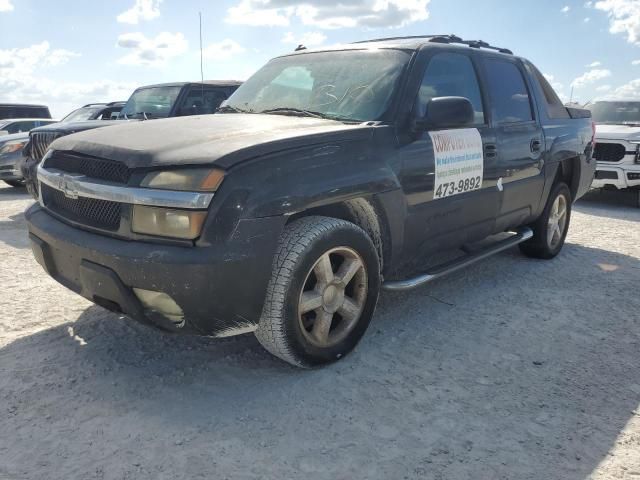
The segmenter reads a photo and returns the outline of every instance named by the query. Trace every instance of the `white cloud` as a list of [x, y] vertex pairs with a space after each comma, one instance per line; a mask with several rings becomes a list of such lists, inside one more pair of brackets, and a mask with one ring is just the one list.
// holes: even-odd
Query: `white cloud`
[[399, 27], [422, 20], [426, 20], [429, 16], [428, 6], [431, 0], [353, 0], [349, 2], [342, 0], [241, 0], [236, 5], [228, 9], [226, 21], [230, 23], [257, 26], [288, 26], [292, 18], [298, 19], [305, 25], [326, 29], [361, 27], [372, 28]]
[[599, 61], [595, 61], [590, 64], [585, 66], [588, 68], [595, 68], [600, 66], [603, 64]]
[[0, 12], [6, 12], [13, 11], [14, 7], [11, 1], [12, 0], [0, 0]]
[[154, 38], [149, 38], [140, 32], [121, 34], [116, 42], [119, 47], [131, 50], [131, 52], [118, 60], [120, 64], [133, 65], [162, 66], [170, 59], [179, 55], [187, 51], [188, 47], [188, 43], [183, 34], [179, 33], [162, 32]]
[[635, 66], [640, 65], [640, 60], [635, 60], [630, 63], [633, 63], [631, 64]]
[[586, 85], [594, 83], [600, 80], [611, 76], [611, 71], [606, 69], [593, 69], [589, 71], [578, 77], [572, 82], [571, 86], [578, 88], [582, 87]]
[[220, 42], [212, 43], [203, 49], [203, 57], [212, 60], [224, 60], [244, 52], [246, 49], [236, 42], [230, 39], [225, 39]]
[[31, 75], [36, 67], [49, 67], [61, 65], [68, 62], [72, 58], [81, 55], [75, 52], [63, 49], [51, 49], [49, 42], [45, 41], [25, 48], [0, 49], [0, 79], [12, 80]]
[[583, 19], [584, 24], [585, 23], [589, 23], [591, 19], [588, 17], [587, 17]]
[[323, 33], [319, 32], [307, 32], [297, 36], [292, 33], [294, 32], [287, 32], [282, 39], [282, 43], [290, 44], [295, 45], [303, 45], [307, 47], [316, 46], [323, 44], [327, 38]]
[[612, 86], [607, 84], [608, 85], [603, 85], [596, 88], [596, 91], [601, 92], [606, 92], [611, 90], [612, 88]]
[[614, 34], [625, 34], [629, 43], [640, 44], [640, 2], [637, 0], [600, 0], [593, 4], [596, 9], [606, 12], [608, 15], [610, 23], [610, 32]]
[[159, 7], [162, 0], [135, 0], [134, 6], [117, 16], [117, 21], [121, 23], [133, 24], [137, 24], [142, 20], [148, 21], [160, 16], [160, 12]]
[[568, 13], [570, 9], [571, 8], [567, 5], [565, 6], [561, 9], [562, 14], [563, 13]]
[[84, 104], [92, 102], [122, 100], [126, 99], [134, 89], [134, 85], [127, 84], [106, 80], [90, 83], [66, 82], [55, 81], [50, 78], [52, 70], [63, 65], [80, 54], [68, 50], [60, 49], [52, 49], [47, 41], [24, 48], [0, 49], [0, 102], [18, 102], [41, 103], [50, 106], [53, 115], [59, 117]]

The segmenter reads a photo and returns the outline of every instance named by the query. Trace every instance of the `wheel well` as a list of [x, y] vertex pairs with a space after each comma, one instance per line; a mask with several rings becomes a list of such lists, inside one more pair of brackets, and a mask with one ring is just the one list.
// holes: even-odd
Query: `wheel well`
[[287, 224], [300, 218], [311, 216], [322, 216], [341, 219], [356, 224], [368, 234], [377, 250], [380, 261], [380, 268], [382, 272], [390, 256], [391, 249], [390, 240], [390, 235], [387, 222], [381, 208], [377, 206], [375, 200], [371, 200], [363, 198], [357, 198], [312, 208], [297, 213], [293, 215], [288, 219]]
[[580, 171], [580, 159], [575, 157], [573, 158], [567, 159], [560, 162], [556, 177], [555, 183], [562, 181], [568, 185], [571, 193], [572, 199], [575, 199], [579, 187]]

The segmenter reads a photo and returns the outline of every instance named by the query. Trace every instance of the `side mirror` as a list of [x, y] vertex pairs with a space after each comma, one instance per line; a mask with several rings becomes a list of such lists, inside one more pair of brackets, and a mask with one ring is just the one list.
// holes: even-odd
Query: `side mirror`
[[418, 122], [420, 127], [427, 129], [454, 128], [469, 126], [475, 124], [475, 113], [472, 104], [466, 97], [437, 97], [430, 100], [427, 105], [424, 119]]

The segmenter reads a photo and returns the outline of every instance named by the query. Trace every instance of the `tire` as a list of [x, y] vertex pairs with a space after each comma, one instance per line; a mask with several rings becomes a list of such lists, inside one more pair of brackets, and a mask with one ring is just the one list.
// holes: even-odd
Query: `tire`
[[[542, 259], [552, 259], [560, 252], [564, 244], [568, 230], [570, 222], [572, 203], [571, 194], [568, 186], [564, 183], [560, 182], [554, 186], [550, 194], [543, 212], [536, 222], [530, 226], [534, 232], [534, 236], [529, 240], [519, 245], [522, 253], [530, 257]], [[559, 220], [557, 229], [554, 228], [556, 223], [554, 218], [557, 218], [556, 204], [562, 209], [562, 205], [564, 205], [564, 221]], [[553, 228], [555, 230], [555, 234], [549, 230]]]
[[25, 182], [22, 180], [4, 180], [4, 182], [12, 187], [17, 188], [22, 188], [25, 186]]
[[309, 368], [334, 362], [351, 352], [365, 333], [375, 310], [380, 288], [380, 264], [373, 242], [361, 228], [347, 221], [325, 217], [314, 216], [297, 220], [286, 227], [281, 236], [272, 271], [262, 315], [255, 335], [264, 348], [274, 355], [295, 366]]

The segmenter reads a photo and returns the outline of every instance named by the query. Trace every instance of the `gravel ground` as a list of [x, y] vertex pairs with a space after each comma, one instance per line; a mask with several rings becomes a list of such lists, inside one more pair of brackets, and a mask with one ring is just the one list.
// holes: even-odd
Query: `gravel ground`
[[265, 353], [252, 335], [220, 340], [168, 335], [139, 325], [92, 305], [49, 279], [31, 257], [22, 212], [31, 202], [23, 191], [0, 187], [0, 241], [2, 300], [0, 311], [0, 479], [163, 479], [167, 478], [272, 479], [640, 479], [640, 211], [604, 195], [593, 195], [576, 205], [567, 244], [559, 258], [549, 262], [526, 259], [514, 249], [409, 294], [384, 294], [369, 331], [354, 354], [335, 365], [316, 371], [297, 370]]

